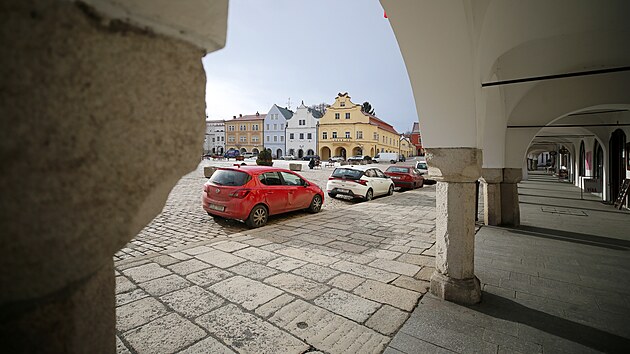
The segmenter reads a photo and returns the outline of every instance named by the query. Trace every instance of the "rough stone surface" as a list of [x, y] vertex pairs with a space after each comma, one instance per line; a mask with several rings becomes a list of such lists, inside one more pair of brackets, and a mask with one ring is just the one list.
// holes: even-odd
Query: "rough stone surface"
[[412, 311], [421, 295], [419, 293], [387, 284], [371, 280], [368, 280], [353, 291], [354, 293], [365, 298], [382, 303], [388, 304], [406, 311]]
[[135, 351], [140, 353], [151, 352], [158, 348], [163, 352], [174, 352], [183, 348], [191, 344], [200, 339], [205, 337], [205, 332], [199, 327], [175, 313], [172, 313], [157, 319], [141, 327], [129, 331], [125, 333], [125, 338], [131, 345]]
[[211, 251], [194, 256], [200, 260], [221, 268], [227, 268], [245, 261], [245, 259], [232, 255], [232, 254], [217, 250], [211, 250]]
[[316, 305], [355, 321], [362, 323], [373, 313], [380, 307], [380, 304], [360, 297], [347, 292], [336, 289], [331, 289], [331, 290], [315, 299], [314, 302]]
[[402, 262], [392, 260], [384, 259], [377, 259], [367, 265], [377, 268], [385, 270], [391, 272], [405, 275], [410, 276], [414, 276], [419, 270], [420, 272], [421, 267], [414, 265]]
[[211, 268], [194, 273], [186, 276], [187, 279], [196, 284], [203, 287], [216, 283], [224, 279], [231, 277], [233, 274], [227, 271], [221, 270], [222, 269]]
[[295, 299], [296, 298], [285, 293], [278, 297], [259, 307], [255, 311], [257, 315], [264, 317], [268, 317]]
[[131, 278], [134, 282], [140, 283], [158, 278], [167, 275], [172, 274], [172, 272], [156, 263], [151, 263], [143, 265], [137, 267], [126, 269], [122, 273]]
[[282, 291], [257, 281], [252, 280], [241, 276], [236, 276], [220, 282], [210, 287], [209, 289], [230, 301], [238, 304], [249, 310], [252, 310], [265, 303], [282, 294]]
[[267, 278], [278, 273], [279, 271], [275, 269], [256, 263], [252, 262], [245, 262], [237, 265], [228, 269], [232, 272], [250, 278], [260, 280]]
[[481, 150], [474, 148], [426, 148], [426, 159], [428, 167], [428, 173], [434, 180], [445, 182], [474, 182], [481, 176], [482, 154]]
[[185, 279], [177, 275], [173, 274], [168, 276], [143, 283], [140, 286], [150, 294], [154, 296], [160, 296], [175, 290], [178, 290], [191, 285], [191, 283]]
[[215, 354], [237, 354], [217, 340], [211, 337], [206, 337], [205, 339], [195, 344], [184, 350], [179, 352], [179, 354], [206, 354], [210, 353]]
[[364, 282], [366, 278], [364, 278], [349, 274], [341, 274], [329, 281], [328, 284], [342, 289], [348, 291], [352, 290]]
[[316, 297], [327, 291], [329, 287], [302, 277], [291, 274], [283, 273], [266, 279], [265, 282], [293, 294], [308, 300], [314, 299]]
[[118, 307], [116, 311], [117, 322], [116, 327], [121, 331], [126, 331], [130, 329], [149, 322], [154, 319], [161, 317], [167, 313], [166, 307], [154, 298], [150, 297], [138, 300], [122, 306]]
[[197, 286], [193, 286], [164, 295], [160, 297], [161, 300], [172, 308], [190, 318], [196, 317], [222, 305], [224, 301], [219, 297]]
[[366, 322], [366, 326], [375, 330], [385, 335], [390, 335], [396, 332], [405, 321], [409, 315], [408, 313], [400, 310], [388, 305], [384, 305]]

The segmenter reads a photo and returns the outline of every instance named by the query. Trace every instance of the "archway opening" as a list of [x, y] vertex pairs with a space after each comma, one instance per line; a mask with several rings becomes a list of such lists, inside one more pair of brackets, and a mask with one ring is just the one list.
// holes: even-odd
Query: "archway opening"
[[626, 174], [625, 157], [626, 134], [620, 129], [616, 129], [611, 135], [609, 143], [609, 166], [611, 198], [614, 201], [619, 193], [621, 185], [622, 184]]
[[346, 158], [346, 149], [342, 147], [339, 147], [335, 149], [335, 156], [342, 156], [342, 157]]
[[326, 147], [322, 147], [320, 153], [321, 159], [326, 160], [330, 159], [331, 157], [331, 152], [330, 148]]
[[308, 149], [310, 150], [307, 150], [307, 154], [308, 156], [312, 156], [315, 155], [314, 151], [312, 149]]
[[276, 156], [274, 157], [279, 158], [283, 155], [282, 149], [277, 149], [276, 152]]
[[363, 155], [362, 150], [362, 148], [360, 147], [357, 147], [353, 148], [353, 150], [352, 155], [355, 156], [359, 155]]
[[303, 158], [304, 156], [304, 151], [301, 149], [299, 149], [298, 152], [298, 158]]

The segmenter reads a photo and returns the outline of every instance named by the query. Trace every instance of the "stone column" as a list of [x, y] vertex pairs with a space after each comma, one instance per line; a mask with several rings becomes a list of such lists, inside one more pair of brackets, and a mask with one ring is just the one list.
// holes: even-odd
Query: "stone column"
[[427, 148], [427, 162], [429, 169], [429, 174], [437, 180], [436, 197], [436, 269], [431, 278], [431, 292], [442, 299], [463, 304], [473, 304], [479, 302], [481, 297], [479, 281], [474, 274], [474, 244], [475, 222], [475, 183], [481, 175], [482, 151], [475, 148]]
[[499, 168], [482, 168], [482, 175], [481, 179], [484, 184], [484, 225], [500, 225], [502, 221], [501, 212], [501, 189], [500, 184], [503, 180], [503, 169]]
[[522, 180], [522, 169], [518, 168], [503, 168], [503, 181], [500, 185], [501, 201], [501, 224], [507, 226], [515, 227], [520, 225], [520, 213], [517, 183]]
[[[183, 8], [203, 13], [208, 22], [189, 21], [194, 14], [180, 14], [178, 5], [169, 6], [166, 13], [155, 15], [162, 9], [147, 2], [16, 0], [0, 2], [0, 42], [6, 55], [0, 56], [0, 228], [0, 347], [5, 352], [68, 353], [115, 353], [115, 281], [112, 256], [160, 212], [173, 185], [199, 163], [204, 135], [205, 77], [201, 61], [206, 50], [180, 37], [196, 32], [186, 29], [186, 23], [207, 23], [223, 16], [206, 34], [216, 33], [215, 45], [220, 47], [221, 27], [224, 40], [228, 1], [213, 1], [209, 5], [223, 10], [201, 11], [188, 1]], [[166, 22], [161, 29], [177, 27], [176, 38], [153, 30], [149, 23], [139, 26], [130, 23], [134, 9], [140, 11], [144, 5], [149, 15], [136, 18]], [[118, 11], [122, 19], [107, 17], [87, 3], [130, 6], [129, 11]]]

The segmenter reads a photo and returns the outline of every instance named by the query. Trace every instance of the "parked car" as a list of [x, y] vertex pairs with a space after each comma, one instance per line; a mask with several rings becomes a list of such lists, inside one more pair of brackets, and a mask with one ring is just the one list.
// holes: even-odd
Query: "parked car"
[[235, 149], [229, 149], [224, 155], [224, 157], [229, 159], [230, 158], [235, 158], [239, 156], [240, 156], [240, 151]]
[[423, 187], [424, 183], [424, 179], [421, 174], [418, 170], [412, 167], [402, 166], [390, 166], [384, 173], [392, 179], [396, 187], [400, 187], [402, 189], [412, 189], [419, 188]]
[[329, 157], [329, 162], [338, 162], [345, 161], [345, 158], [342, 156], [334, 156], [330, 158]]
[[296, 160], [295, 156], [293, 155], [283, 155], [281, 158], [281, 159], [286, 160]]
[[226, 168], [220, 168], [214, 172], [211, 178], [204, 184], [202, 202], [204, 210], [211, 216], [231, 219], [242, 220], [251, 228], [264, 226], [267, 222], [269, 216], [286, 212], [304, 209], [314, 213], [320, 212], [324, 199], [324, 194], [320, 187], [291, 171], [279, 168], [266, 166], [238, 166]]
[[338, 195], [347, 195], [357, 198], [361, 198], [368, 201], [374, 198], [372, 197], [383, 195], [392, 195], [394, 192], [394, 182], [379, 169], [377, 168], [365, 165], [346, 165], [335, 169], [329, 178], [326, 189], [329, 196], [334, 198]]
[[256, 154], [252, 152], [246, 152], [241, 155], [245, 158], [253, 158], [257, 157], [257, 154]]
[[423, 175], [428, 174], [428, 167], [426, 161], [419, 161], [417, 162], [416, 163], [415, 168]]
[[379, 163], [388, 163], [395, 164], [399, 159], [399, 154], [397, 153], [389, 153], [381, 152], [374, 156], [374, 160], [378, 162]]
[[311, 159], [312, 158], [316, 160], [320, 160], [320, 156], [316, 155], [307, 155], [303, 157], [303, 160], [306, 161], [310, 161]]
[[366, 161], [366, 163], [373, 163], [373, 161], [371, 157], [366, 155], [358, 155], [350, 157], [346, 160], [350, 163], [361, 163], [361, 161]]

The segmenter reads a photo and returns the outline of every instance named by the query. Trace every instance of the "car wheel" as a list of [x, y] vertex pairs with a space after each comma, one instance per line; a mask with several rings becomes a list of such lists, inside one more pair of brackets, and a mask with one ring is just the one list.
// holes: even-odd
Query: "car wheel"
[[329, 197], [334, 198], [336, 198], [337, 194], [335, 193], [328, 193]]
[[322, 197], [318, 194], [316, 194], [313, 198], [311, 203], [308, 209], [309, 212], [314, 213], [321, 211], [322, 205]]
[[373, 191], [371, 188], [366, 192], [365, 201], [369, 201], [373, 199]]
[[394, 160], [390, 160], [391, 165], [392, 164], [396, 164], [396, 161]]
[[424, 181], [421, 181], [418, 187], [418, 188], [422, 188], [424, 185]]
[[263, 226], [267, 223], [268, 217], [268, 213], [266, 207], [262, 205], [256, 205], [251, 211], [248, 217], [245, 222], [251, 228], [257, 228]]
[[392, 185], [391, 184], [388, 191], [388, 195], [390, 196], [394, 194], [394, 186]]

